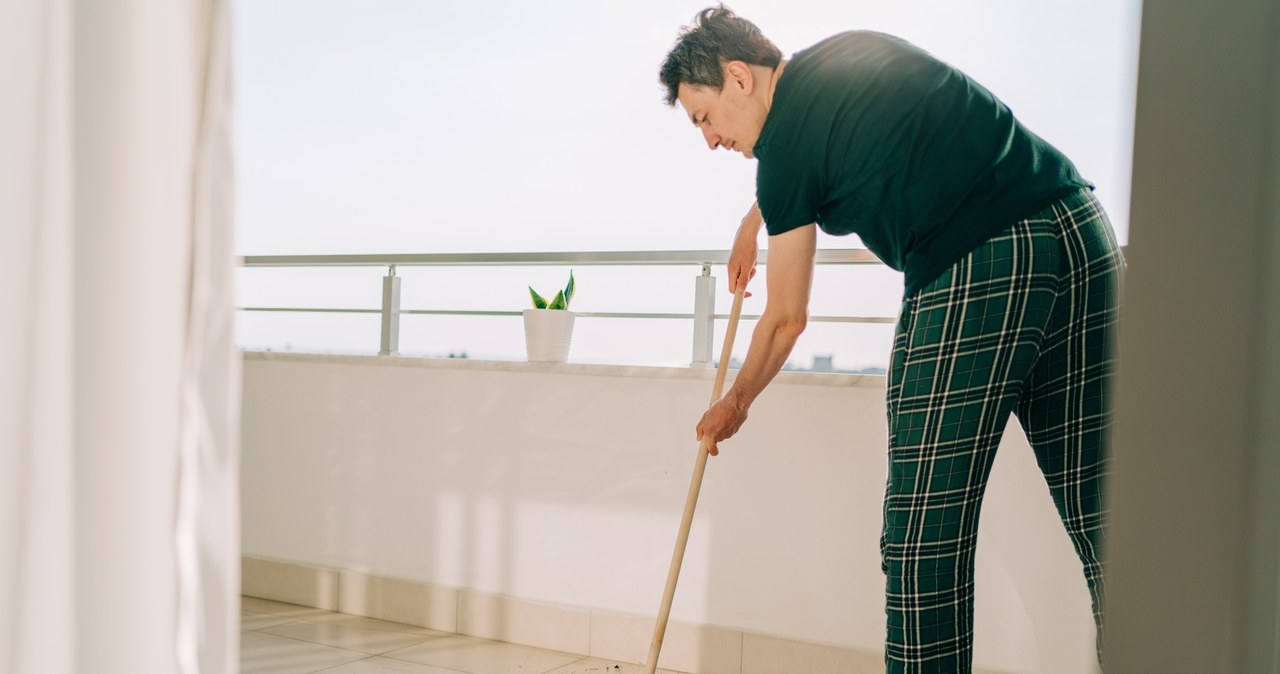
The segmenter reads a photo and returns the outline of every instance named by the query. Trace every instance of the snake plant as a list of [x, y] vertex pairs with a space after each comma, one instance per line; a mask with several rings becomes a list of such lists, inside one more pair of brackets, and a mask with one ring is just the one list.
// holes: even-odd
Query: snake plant
[[575, 290], [575, 283], [572, 271], [567, 285], [564, 289], [559, 291], [549, 303], [544, 297], [539, 294], [530, 286], [529, 290], [532, 300], [534, 308], [540, 309], [563, 310], [567, 310]]

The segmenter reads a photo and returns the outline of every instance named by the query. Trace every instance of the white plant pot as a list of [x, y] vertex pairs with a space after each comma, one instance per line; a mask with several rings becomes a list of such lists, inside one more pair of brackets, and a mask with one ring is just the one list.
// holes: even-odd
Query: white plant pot
[[523, 314], [525, 329], [527, 359], [531, 362], [565, 362], [568, 356], [575, 318], [575, 313], [566, 310], [524, 309]]

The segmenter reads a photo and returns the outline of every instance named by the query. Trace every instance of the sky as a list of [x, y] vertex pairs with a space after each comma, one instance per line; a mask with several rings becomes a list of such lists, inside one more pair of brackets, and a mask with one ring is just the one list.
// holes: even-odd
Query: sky
[[[234, 3], [237, 250], [241, 255], [302, 254], [728, 249], [738, 222], [753, 200], [755, 163], [731, 152], [709, 152], [682, 110], [665, 107], [656, 69], [683, 25], [708, 3], [671, 0], [625, 3], [579, 0], [475, 3], [397, 0], [255, 0]], [[1097, 189], [1122, 242], [1126, 240], [1140, 0], [896, 0], [892, 2], [777, 0], [731, 2], [734, 11], [756, 23], [787, 56], [843, 29], [873, 29], [900, 35], [966, 72], [1001, 98], [1028, 127], [1067, 154]], [[564, 284], [567, 268], [402, 270], [406, 308], [523, 309], [528, 285], [550, 289]], [[381, 270], [245, 270], [239, 278], [241, 306], [378, 306]], [[692, 311], [694, 269], [590, 269], [577, 270], [579, 311]], [[690, 326], [682, 321], [579, 320], [571, 360], [660, 364], [688, 362]], [[377, 350], [377, 317], [241, 314], [241, 344], [340, 351]], [[517, 358], [523, 346], [518, 319], [409, 317], [402, 326], [404, 351], [437, 354], [466, 351], [473, 357]], [[812, 313], [894, 315], [902, 292], [900, 276], [888, 270], [839, 268], [818, 272]], [[891, 327], [812, 324], [794, 358], [803, 365], [813, 354], [835, 354], [839, 368], [886, 361]], [[857, 238], [821, 236], [820, 248], [859, 247]], [[744, 310], [758, 314], [767, 296], [761, 291]], [[726, 312], [730, 296], [722, 291], [716, 306]]]

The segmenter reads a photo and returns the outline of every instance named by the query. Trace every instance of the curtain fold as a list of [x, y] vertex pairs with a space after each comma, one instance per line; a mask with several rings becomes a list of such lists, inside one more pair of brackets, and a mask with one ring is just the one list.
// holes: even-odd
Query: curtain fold
[[238, 661], [239, 515], [238, 508], [240, 364], [234, 341], [228, 3], [215, 0], [35, 0], [0, 4], [0, 218], [0, 527], [0, 670], [7, 674], [235, 672]]
[[58, 674], [74, 671], [73, 653], [65, 647], [68, 636], [74, 638], [75, 592], [72, 414], [72, 249], [69, 1], [65, 0], [0, 4], [0, 78], [5, 104], [0, 106], [0, 277], [0, 479], [0, 672]]
[[183, 369], [178, 503], [176, 525], [179, 572], [178, 655], [182, 672], [238, 672], [239, 600], [239, 461], [240, 359], [234, 336], [233, 200], [230, 75], [230, 20], [227, 2], [204, 2], [196, 19], [197, 75], [200, 84], [192, 188], [190, 286]]

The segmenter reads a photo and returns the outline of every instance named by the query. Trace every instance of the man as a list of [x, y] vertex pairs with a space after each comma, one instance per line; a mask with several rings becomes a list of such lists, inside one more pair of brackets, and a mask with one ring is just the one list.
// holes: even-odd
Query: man
[[974, 558], [981, 499], [1000, 437], [1010, 412], [1018, 414], [1078, 555], [1092, 596], [1100, 661], [1104, 586], [1102, 562], [1116, 308], [1123, 263], [1106, 215], [1069, 159], [1020, 124], [1005, 105], [966, 75], [901, 39], [868, 31], [839, 34], [783, 60], [780, 51], [752, 24], [721, 5], [702, 11], [680, 37], [660, 68], [669, 106], [679, 102], [712, 150], [722, 147], [757, 159], [757, 199], [738, 229], [728, 269], [730, 291], [745, 287], [754, 273], [758, 229], [765, 223], [769, 236], [768, 302], [753, 334], [746, 359], [731, 389], [703, 415], [695, 431], [722, 442], [741, 428], [751, 404], [782, 366], [806, 323], [817, 227], [831, 234], [855, 234], [886, 264], [905, 273], [905, 294], [896, 330], [887, 388], [889, 463], [881, 544], [886, 589], [888, 672], [968, 672], [972, 661]]

